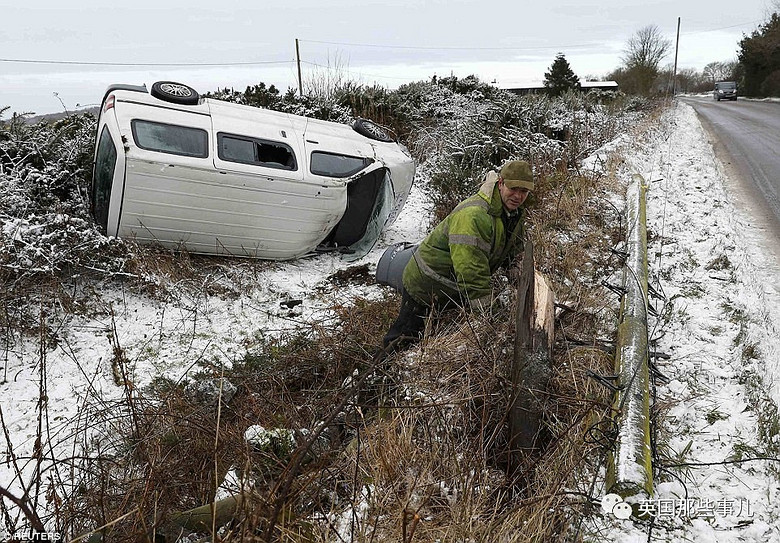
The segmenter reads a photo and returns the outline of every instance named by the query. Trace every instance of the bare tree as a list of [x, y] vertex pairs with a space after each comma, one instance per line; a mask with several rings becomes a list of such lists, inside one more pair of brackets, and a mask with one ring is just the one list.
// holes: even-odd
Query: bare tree
[[706, 65], [703, 70], [705, 76], [706, 76], [713, 82], [733, 79], [734, 74], [736, 67], [736, 61], [729, 61], [727, 62], [713, 62]]
[[637, 67], [657, 70], [661, 60], [665, 57], [671, 46], [671, 40], [664, 38], [659, 28], [655, 25], [649, 25], [640, 29], [629, 39], [624, 54], [623, 61], [628, 69]]
[[649, 94], [657, 77], [661, 60], [665, 57], [671, 46], [671, 40], [664, 38], [659, 28], [655, 25], [649, 25], [637, 31], [629, 40], [624, 51], [623, 61], [625, 65], [626, 86], [624, 90], [641, 94]]

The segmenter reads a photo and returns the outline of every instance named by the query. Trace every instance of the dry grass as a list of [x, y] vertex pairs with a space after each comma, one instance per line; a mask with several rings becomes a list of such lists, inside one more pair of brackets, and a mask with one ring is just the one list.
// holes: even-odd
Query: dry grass
[[[511, 355], [511, 328], [499, 321], [471, 323], [460, 320], [460, 329], [428, 338], [418, 351], [396, 362], [394, 374], [403, 376], [403, 384], [382, 416], [367, 425], [355, 443], [341, 454], [339, 470], [353, 475], [360, 486], [355, 502], [348, 506], [361, 513], [344, 527], [354, 541], [557, 541], [571, 535], [574, 521], [589, 508], [590, 482], [586, 475], [597, 469], [604, 456], [598, 444], [588, 443], [587, 436], [592, 426], [609, 412], [609, 395], [584, 374], [589, 369], [603, 373], [610, 372], [611, 358], [598, 349], [569, 349], [555, 370], [547, 403], [546, 422], [550, 438], [541, 454], [529, 456], [526, 470], [518, 480], [506, 475], [506, 418], [508, 402], [507, 372]], [[331, 534], [322, 534], [322, 541], [338, 540]]]

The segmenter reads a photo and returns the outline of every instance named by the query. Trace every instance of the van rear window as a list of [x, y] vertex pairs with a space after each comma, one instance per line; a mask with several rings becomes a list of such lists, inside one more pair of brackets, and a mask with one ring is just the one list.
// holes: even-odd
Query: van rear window
[[142, 149], [183, 156], [202, 158], [208, 158], [208, 135], [206, 131], [201, 129], [137, 119], [131, 121], [132, 134], [136, 145]]
[[318, 175], [341, 178], [350, 176], [364, 169], [374, 161], [370, 158], [362, 157], [356, 157], [319, 151], [314, 151], [311, 155], [311, 173]]
[[221, 160], [249, 164], [278, 169], [297, 171], [297, 163], [292, 148], [285, 143], [249, 137], [218, 133], [218, 155]]

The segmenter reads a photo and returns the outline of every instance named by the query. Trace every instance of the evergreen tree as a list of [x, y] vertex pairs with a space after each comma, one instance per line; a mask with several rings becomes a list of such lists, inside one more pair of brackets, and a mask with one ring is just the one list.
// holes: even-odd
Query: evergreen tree
[[548, 72], [545, 73], [544, 85], [551, 96], [558, 96], [568, 90], [580, 88], [579, 79], [572, 69], [562, 53], [558, 53]]
[[738, 55], [739, 61], [744, 70], [744, 80], [742, 86], [742, 90], [746, 96], [780, 96], [780, 14], [774, 12], [768, 21], [761, 26], [749, 36], [745, 36], [739, 43], [740, 49]]

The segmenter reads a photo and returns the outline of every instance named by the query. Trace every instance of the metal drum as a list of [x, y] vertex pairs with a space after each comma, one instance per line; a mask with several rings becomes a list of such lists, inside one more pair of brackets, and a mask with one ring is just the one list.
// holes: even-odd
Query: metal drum
[[403, 271], [419, 244], [413, 244], [406, 242], [401, 242], [388, 247], [381, 257], [377, 265], [376, 275], [376, 279], [379, 284], [387, 285], [392, 287], [399, 292], [402, 292], [402, 281]]

